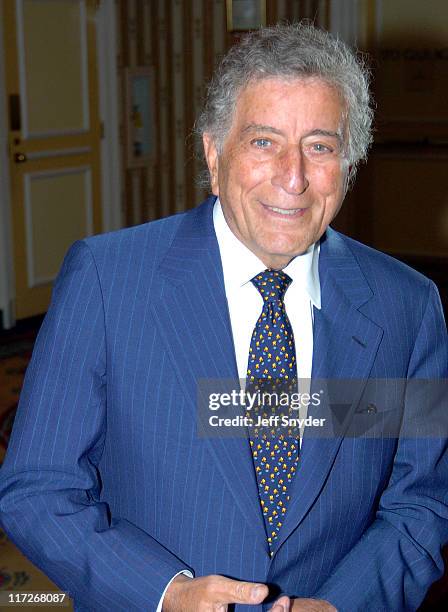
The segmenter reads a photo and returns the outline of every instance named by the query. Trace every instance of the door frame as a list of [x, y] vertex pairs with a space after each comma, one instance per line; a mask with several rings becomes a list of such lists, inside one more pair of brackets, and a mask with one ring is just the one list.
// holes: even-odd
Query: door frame
[[[102, 232], [117, 230], [123, 226], [121, 207], [121, 166], [119, 124], [117, 65], [116, 9], [114, 0], [101, 0], [96, 13], [97, 35], [97, 52], [99, 107], [100, 120], [103, 126], [103, 137], [101, 141], [101, 202], [103, 218]], [[3, 328], [8, 329], [15, 325], [15, 299], [14, 266], [12, 243], [11, 197], [9, 163], [8, 136], [9, 132], [4, 63], [4, 54], [0, 52], [0, 309], [3, 315]], [[3, 49], [3, 28], [0, 27], [0, 49]], [[0, 2], [0, 17], [3, 12], [3, 3]]]
[[[10, 176], [9, 169], [8, 132], [9, 133], [5, 78], [4, 53], [0, 53], [0, 307], [3, 317], [3, 328], [8, 329], [15, 324], [15, 293], [14, 268], [12, 250], [12, 233]], [[0, 27], [0, 50], [4, 50], [3, 27]], [[0, 3], [0, 21], [3, 22], [3, 3]]]

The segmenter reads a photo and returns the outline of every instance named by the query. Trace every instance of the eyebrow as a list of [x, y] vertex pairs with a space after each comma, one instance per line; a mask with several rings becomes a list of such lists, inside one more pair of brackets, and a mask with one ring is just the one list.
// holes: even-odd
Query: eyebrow
[[334, 138], [336, 138], [342, 145], [343, 141], [342, 135], [338, 132], [328, 130], [320, 129], [315, 129], [308, 133], [307, 136], [326, 136]]
[[267, 131], [280, 135], [284, 135], [284, 132], [272, 126], [260, 124], [256, 124], [250, 123], [252, 124], [249, 124], [243, 128], [242, 132], [255, 131]]
[[[284, 132], [272, 126], [261, 124], [255, 124], [251, 123], [244, 127], [242, 131], [243, 133], [252, 131], [256, 131], [269, 132], [283, 136], [285, 136]], [[338, 132], [316, 128], [310, 132], [304, 137], [313, 136], [324, 136], [336, 138], [342, 146], [343, 140], [342, 135]]]

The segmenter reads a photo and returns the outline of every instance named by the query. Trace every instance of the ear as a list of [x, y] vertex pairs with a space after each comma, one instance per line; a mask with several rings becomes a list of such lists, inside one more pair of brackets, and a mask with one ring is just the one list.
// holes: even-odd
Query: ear
[[216, 146], [213, 137], [208, 133], [203, 133], [203, 139], [204, 153], [207, 164], [209, 170], [211, 187], [212, 193], [219, 197], [218, 165], [218, 154]]

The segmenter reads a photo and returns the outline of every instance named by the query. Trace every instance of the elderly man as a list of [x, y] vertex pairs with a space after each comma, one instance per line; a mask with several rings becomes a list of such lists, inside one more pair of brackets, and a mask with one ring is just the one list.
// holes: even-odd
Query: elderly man
[[[365, 157], [370, 140], [371, 113], [366, 74], [361, 63], [343, 43], [307, 24], [266, 28], [247, 36], [224, 58], [210, 86], [199, 124], [214, 197], [189, 213], [76, 243], [65, 259], [28, 373], [1, 481], [1, 521], [19, 547], [75, 600], [76, 610], [159, 610], [170, 611], [225, 610], [234, 603], [237, 610], [388, 611], [415, 610], [444, 566], [439, 551], [448, 534], [446, 441], [441, 437], [381, 436], [381, 424], [392, 420], [405, 425], [411, 409], [407, 401], [371, 402], [368, 379], [442, 379], [447, 376], [447, 337], [437, 290], [429, 280], [398, 262], [329, 229], [340, 207], [358, 162]], [[353, 379], [340, 429], [333, 433], [328, 406], [309, 407], [310, 414], [322, 416], [323, 435], [313, 435], [312, 426], [260, 435], [248, 421], [241, 436], [198, 436], [197, 390], [201, 380], [246, 378], [250, 390], [257, 380], [280, 380]], [[354, 424], [370, 429], [378, 434], [347, 435]]]

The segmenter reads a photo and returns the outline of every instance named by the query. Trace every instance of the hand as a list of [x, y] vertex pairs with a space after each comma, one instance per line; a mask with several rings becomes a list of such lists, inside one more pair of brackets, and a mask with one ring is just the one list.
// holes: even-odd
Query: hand
[[287, 596], [283, 596], [278, 600], [277, 600], [271, 610], [271, 612], [337, 612], [336, 608], [328, 602], [323, 600], [310, 599], [306, 598], [291, 599]]
[[228, 604], [235, 603], [256, 605], [261, 603], [268, 596], [268, 587], [262, 584], [238, 581], [217, 575], [213, 575], [191, 579], [184, 575], [178, 575], [171, 583], [165, 594], [162, 608], [163, 612], [226, 612]]

